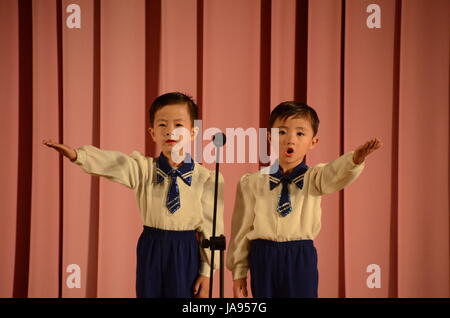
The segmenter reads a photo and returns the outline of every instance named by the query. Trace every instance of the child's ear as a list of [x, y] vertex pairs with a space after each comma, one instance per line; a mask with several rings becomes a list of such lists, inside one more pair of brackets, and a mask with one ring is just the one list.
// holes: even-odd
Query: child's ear
[[148, 131], [152, 138], [154, 142], [156, 142], [155, 137], [154, 128], [150, 127], [149, 126]]
[[267, 133], [267, 138], [269, 142], [270, 144], [271, 142], [271, 134], [269, 130]]
[[311, 144], [310, 149], [312, 149], [316, 146], [319, 141], [319, 138], [315, 137], [313, 137], [312, 140]]
[[199, 128], [198, 126], [194, 126], [191, 130], [191, 138], [195, 139], [197, 136], [199, 132]]

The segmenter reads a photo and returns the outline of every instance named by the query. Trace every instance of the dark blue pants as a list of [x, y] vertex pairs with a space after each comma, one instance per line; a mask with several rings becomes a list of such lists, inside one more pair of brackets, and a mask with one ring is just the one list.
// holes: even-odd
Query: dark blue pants
[[145, 226], [138, 242], [137, 251], [136, 292], [138, 298], [146, 297], [159, 298], [188, 298], [193, 297], [193, 288], [199, 272], [200, 259], [199, 248], [196, 237], [196, 231], [171, 231], [158, 229]]
[[265, 240], [255, 240], [251, 242], [251, 247], [249, 256], [251, 279], [251, 289], [254, 298], [317, 298], [318, 282], [317, 253], [312, 240], [303, 240], [283, 242], [277, 242]]

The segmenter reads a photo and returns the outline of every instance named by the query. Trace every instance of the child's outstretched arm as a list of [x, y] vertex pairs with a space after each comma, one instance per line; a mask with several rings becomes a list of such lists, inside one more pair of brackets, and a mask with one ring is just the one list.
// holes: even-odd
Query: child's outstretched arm
[[312, 191], [313, 191], [320, 195], [333, 193], [338, 191], [349, 185], [356, 180], [363, 170], [365, 165], [365, 158], [374, 151], [380, 148], [382, 144], [380, 140], [376, 138], [373, 138], [358, 147], [353, 151], [344, 154], [338, 158], [326, 164], [319, 164], [311, 168], [309, 181]]
[[101, 176], [118, 183], [122, 184], [131, 189], [135, 189], [146, 176], [151, 175], [151, 166], [148, 162], [145, 156], [136, 151], [129, 155], [116, 151], [103, 150], [94, 146], [88, 145], [75, 149], [67, 145], [59, 144], [51, 140], [44, 140], [43, 144], [58, 151], [60, 153], [82, 168], [85, 172], [92, 175]]

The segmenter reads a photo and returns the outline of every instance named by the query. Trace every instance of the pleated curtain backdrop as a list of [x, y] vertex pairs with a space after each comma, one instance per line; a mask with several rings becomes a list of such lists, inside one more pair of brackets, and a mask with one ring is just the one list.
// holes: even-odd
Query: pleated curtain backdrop
[[[0, 220], [0, 297], [135, 297], [136, 243], [142, 227], [133, 191], [104, 179], [87, 175], [78, 167], [41, 144], [42, 139], [51, 138], [74, 147], [89, 144], [130, 154], [134, 149], [153, 157], [158, 152], [146, 131], [149, 123], [147, 111], [152, 100], [160, 94], [170, 91], [188, 92], [199, 102], [204, 131], [208, 128], [266, 127], [269, 112], [280, 102], [293, 99], [306, 102], [316, 109], [320, 117], [319, 144], [307, 157], [308, 166], [330, 161], [373, 137], [381, 138], [384, 146], [368, 158], [365, 170], [358, 180], [344, 191], [323, 197], [322, 231], [316, 240], [319, 257], [319, 297], [450, 297], [449, 141], [450, 5], [449, 0], [244, 0], [1, 0], [0, 5], [0, 128]], [[258, 163], [224, 164], [220, 167], [225, 179], [225, 229], [228, 239], [236, 185], [241, 174], [258, 170]], [[232, 297], [231, 273], [226, 270], [225, 297]]]

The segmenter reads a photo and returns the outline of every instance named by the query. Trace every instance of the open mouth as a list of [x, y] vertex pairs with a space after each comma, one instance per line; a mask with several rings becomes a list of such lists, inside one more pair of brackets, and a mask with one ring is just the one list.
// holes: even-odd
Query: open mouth
[[286, 155], [289, 156], [290, 156], [294, 153], [294, 149], [292, 147], [288, 147], [286, 151]]

